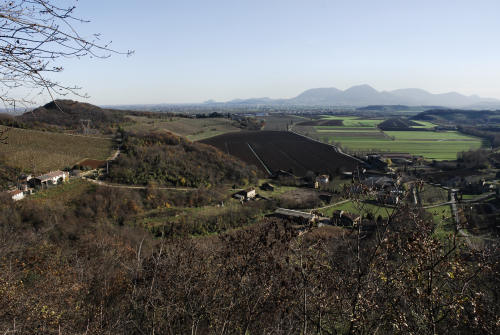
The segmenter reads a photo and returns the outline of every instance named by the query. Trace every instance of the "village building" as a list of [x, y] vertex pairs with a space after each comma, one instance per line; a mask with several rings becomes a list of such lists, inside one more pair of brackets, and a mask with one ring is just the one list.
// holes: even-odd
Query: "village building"
[[19, 177], [18, 181], [21, 183], [27, 183], [33, 178], [31, 174], [21, 174]]
[[256, 190], [253, 188], [249, 189], [248, 189], [244, 192], [246, 193], [245, 196], [247, 199], [252, 199], [256, 197]]
[[24, 199], [24, 192], [21, 190], [13, 190], [8, 192], [9, 196], [13, 199], [11, 200], [18, 201]]
[[54, 185], [65, 182], [69, 179], [69, 173], [64, 171], [52, 171], [52, 172], [32, 178], [29, 181], [30, 186], [33, 187], [46, 187], [50, 185]]
[[386, 170], [388, 166], [387, 162], [384, 161], [380, 155], [369, 155], [365, 157], [365, 159], [368, 165], [371, 169], [380, 170]]
[[358, 224], [361, 218], [359, 215], [354, 214], [341, 210], [337, 210], [333, 213], [332, 220], [332, 224], [340, 226], [354, 226]]
[[233, 197], [241, 201], [243, 201], [253, 199], [257, 196], [256, 191], [254, 188], [252, 188], [238, 192], [237, 193], [233, 195]]
[[296, 210], [281, 208], [279, 208], [275, 210], [274, 215], [281, 218], [290, 219], [299, 223], [302, 224], [314, 223], [318, 218], [316, 214], [298, 211]]

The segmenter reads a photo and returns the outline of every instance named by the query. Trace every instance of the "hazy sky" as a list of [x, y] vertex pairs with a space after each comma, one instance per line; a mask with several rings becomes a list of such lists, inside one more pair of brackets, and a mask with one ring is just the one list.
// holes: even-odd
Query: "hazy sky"
[[76, 26], [82, 33], [101, 32], [104, 40], [112, 40], [114, 48], [125, 51], [129, 49], [135, 50], [133, 57], [115, 56], [106, 60], [72, 60], [64, 62], [65, 71], [56, 77], [60, 81], [81, 86], [92, 96], [87, 102], [99, 104], [166, 103], [200, 102], [210, 99], [223, 101], [235, 98], [267, 97], [278, 98], [295, 96], [305, 89], [317, 87], [335, 87], [344, 89], [354, 85], [367, 83], [379, 90], [416, 87], [439, 93], [451, 91], [500, 98], [500, 1], [418, 0], [337, 1], [315, 0], [197, 0], [144, 0], [79, 0], [76, 14], [93, 22]]

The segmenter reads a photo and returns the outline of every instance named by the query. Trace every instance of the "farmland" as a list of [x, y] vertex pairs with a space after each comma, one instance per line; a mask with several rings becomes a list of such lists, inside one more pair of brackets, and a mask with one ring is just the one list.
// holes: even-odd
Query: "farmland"
[[35, 173], [42, 173], [57, 169], [61, 169], [67, 166], [71, 166], [83, 158], [105, 159], [110, 155], [112, 143], [110, 139], [79, 136], [57, 133], [11, 128], [8, 132], [8, 144], [0, 146], [0, 154], [6, 165], [18, 168]]
[[[384, 121], [380, 119], [362, 119], [355, 116], [325, 116], [320, 120], [299, 123], [293, 128], [298, 132], [317, 139], [325, 143], [340, 144], [345, 151], [357, 153], [380, 152], [387, 152], [408, 153], [414, 155], [422, 156], [427, 159], [442, 160], [455, 160], [458, 152], [481, 148], [483, 143], [481, 139], [454, 131], [443, 131], [439, 132], [430, 130], [436, 126], [430, 122], [424, 121], [413, 122], [407, 131], [383, 131], [376, 126]], [[332, 126], [324, 125], [324, 121], [336, 121], [342, 123]]]
[[383, 218], [388, 218], [392, 214], [394, 210], [393, 208], [381, 206], [367, 202], [357, 202], [349, 201], [347, 202], [320, 210], [320, 211], [324, 216], [331, 217], [336, 210], [342, 210], [347, 212], [356, 214], [360, 215], [368, 213], [372, 213], [374, 217], [378, 217], [379, 215]]
[[136, 122], [125, 127], [128, 130], [140, 131], [161, 130], [159, 129], [167, 130], [177, 135], [184, 136], [193, 141], [195, 141], [230, 132], [240, 131], [240, 128], [236, 127], [234, 121], [224, 118], [187, 118], [175, 117], [158, 119], [139, 116], [126, 116]]
[[306, 119], [303, 117], [295, 115], [283, 114], [279, 114], [275, 115], [271, 115], [263, 117], [258, 117], [266, 122], [264, 125], [263, 130], [271, 130], [286, 131], [289, 124], [300, 122], [304, 122]]
[[313, 141], [298, 135], [289, 132], [269, 131], [259, 131], [257, 132], [247, 132], [231, 133], [218, 136], [202, 141], [204, 143], [212, 145], [223, 151], [235, 156], [248, 163], [256, 166], [262, 170], [266, 171], [265, 165], [271, 172], [281, 170], [290, 171], [297, 175], [304, 175], [309, 171], [321, 173], [335, 174], [342, 170], [352, 170], [358, 165], [357, 161], [344, 155], [340, 154], [331, 146]]

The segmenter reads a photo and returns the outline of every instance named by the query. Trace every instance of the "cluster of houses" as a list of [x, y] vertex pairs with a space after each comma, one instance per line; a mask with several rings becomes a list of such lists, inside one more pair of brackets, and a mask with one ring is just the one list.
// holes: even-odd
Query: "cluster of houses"
[[16, 188], [11, 190], [7, 191], [12, 200], [17, 201], [24, 199], [25, 195], [33, 194], [36, 190], [49, 187], [55, 185], [65, 182], [69, 179], [69, 173], [65, 171], [61, 171], [52, 171], [46, 174], [41, 175], [34, 177], [31, 175], [24, 175], [20, 177], [19, 183]]
[[361, 219], [361, 215], [354, 214], [341, 210], [336, 210], [333, 214], [331, 218], [324, 217], [317, 213], [313, 211], [309, 212], [305, 212], [291, 209], [279, 208], [274, 211], [273, 216], [286, 219], [294, 221], [298, 224], [307, 225], [315, 224], [322, 225], [328, 225], [345, 226], [352, 227], [357, 225]]

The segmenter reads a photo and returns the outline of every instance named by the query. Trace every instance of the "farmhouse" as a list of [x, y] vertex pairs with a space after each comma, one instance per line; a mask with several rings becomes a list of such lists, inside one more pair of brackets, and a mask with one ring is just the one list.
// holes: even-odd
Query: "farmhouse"
[[67, 181], [69, 178], [69, 173], [64, 171], [53, 171], [46, 174], [33, 178], [29, 180], [30, 186], [35, 187], [53, 185]]
[[256, 196], [256, 191], [254, 188], [252, 188], [238, 192], [237, 193], [233, 195], [233, 197], [241, 201], [245, 200], [254, 199]]
[[347, 226], [353, 226], [357, 224], [360, 220], [362, 218], [358, 215], [346, 212], [342, 210], [336, 210], [333, 214], [332, 218], [332, 222], [334, 225]]
[[12, 200], [17, 201], [22, 200], [24, 197], [24, 192], [21, 190], [14, 190], [12, 191], [7, 192], [12, 199]]
[[256, 190], [253, 188], [249, 189], [248, 188], [245, 192], [245, 195], [247, 199], [251, 199], [256, 197]]
[[33, 178], [31, 174], [21, 174], [18, 179], [19, 182], [22, 183], [26, 183]]
[[292, 220], [297, 221], [302, 224], [315, 222], [318, 218], [316, 214], [298, 211], [296, 210], [287, 209], [283, 208], [279, 208], [274, 211], [275, 216]]

